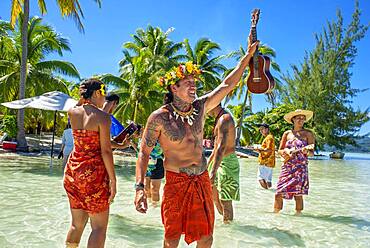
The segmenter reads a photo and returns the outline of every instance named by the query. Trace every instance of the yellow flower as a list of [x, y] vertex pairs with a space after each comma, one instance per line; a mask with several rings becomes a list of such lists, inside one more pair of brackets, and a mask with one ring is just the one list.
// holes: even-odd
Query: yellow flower
[[172, 77], [170, 72], [167, 72], [165, 76], [166, 76], [167, 79], [171, 79], [171, 77]]
[[186, 70], [190, 73], [194, 72], [193, 71], [193, 64], [190, 60], [189, 62], [186, 62], [185, 67], [186, 65]]
[[106, 96], [105, 85], [103, 84], [101, 84], [101, 88], [100, 89], [102, 96]]
[[202, 72], [198, 67], [197, 65], [190, 61], [189, 61], [184, 64], [180, 64], [177, 66], [173, 67], [170, 71], [165, 74], [165, 76], [159, 79], [158, 84], [163, 87], [166, 87], [173, 84], [177, 81], [184, 78], [189, 75], [193, 75], [196, 79], [196, 76], [200, 75]]

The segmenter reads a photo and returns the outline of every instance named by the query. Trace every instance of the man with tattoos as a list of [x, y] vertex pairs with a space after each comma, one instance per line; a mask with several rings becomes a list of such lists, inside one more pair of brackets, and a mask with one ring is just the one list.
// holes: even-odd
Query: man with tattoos
[[210, 179], [212, 184], [213, 196], [214, 202], [218, 211], [223, 217], [224, 224], [226, 224], [233, 220], [233, 211], [232, 200], [239, 201], [240, 199], [239, 184], [239, 162], [235, 153], [235, 123], [230, 113], [228, 113], [220, 104], [210, 111], [209, 115], [215, 118], [215, 126], [213, 131], [214, 139], [214, 149], [209, 159], [208, 171], [210, 172]]
[[177, 247], [180, 239], [181, 234], [185, 234], [185, 240], [188, 244], [197, 240], [197, 247], [211, 247], [213, 239], [214, 213], [211, 184], [207, 170], [207, 164], [202, 147], [203, 129], [206, 112], [216, 107], [228, 93], [235, 88], [255, 51], [258, 42], [248, 46], [248, 51], [235, 68], [215, 90], [199, 98], [196, 97], [196, 82], [201, 76], [201, 71], [191, 62], [181, 64], [173, 69], [160, 79], [160, 84], [167, 88], [168, 92], [165, 97], [165, 104], [149, 116], [146, 126], [136, 165], [136, 187], [135, 204], [136, 210], [142, 213], [146, 213], [148, 206], [143, 184], [150, 154], [157, 141], [163, 149], [164, 159], [164, 166], [166, 173], [166, 182], [164, 189], [161, 211], [165, 231], [164, 240], [164, 247]]

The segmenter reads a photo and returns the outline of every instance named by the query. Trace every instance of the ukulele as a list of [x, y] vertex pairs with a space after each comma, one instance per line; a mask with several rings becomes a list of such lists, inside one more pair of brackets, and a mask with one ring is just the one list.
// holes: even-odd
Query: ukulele
[[313, 150], [314, 148], [314, 144], [310, 144], [310, 145], [305, 146], [301, 148], [297, 149], [293, 148], [287, 150], [289, 151], [286, 152], [289, 157], [287, 158], [281, 157], [281, 159], [284, 163], [288, 161], [293, 155], [294, 154], [301, 151], [305, 149], [309, 150]]
[[[269, 57], [261, 54], [258, 51], [258, 47], [257, 47], [253, 57], [249, 63], [249, 74], [247, 80], [247, 84], [248, 90], [252, 93], [260, 94], [267, 93], [271, 92], [275, 85], [274, 79], [269, 70], [271, 61]], [[256, 27], [259, 19], [260, 9], [254, 9], [251, 16], [251, 24], [252, 44], [257, 41], [257, 32]]]

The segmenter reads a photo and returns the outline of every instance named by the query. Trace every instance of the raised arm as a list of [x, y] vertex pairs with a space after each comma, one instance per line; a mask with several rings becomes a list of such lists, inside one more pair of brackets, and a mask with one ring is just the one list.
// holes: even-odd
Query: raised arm
[[252, 58], [257, 46], [259, 43], [258, 41], [249, 46], [248, 44], [248, 49], [246, 55], [242, 57], [238, 64], [235, 68], [224, 80], [218, 87], [211, 92], [203, 96], [207, 99], [205, 103], [205, 108], [206, 112], [207, 112], [215, 107], [236, 87], [249, 63], [250, 59]]
[[157, 112], [153, 112], [148, 118], [138, 155], [138, 159], [136, 163], [136, 189], [135, 204], [136, 210], [142, 213], [146, 213], [147, 209], [147, 202], [143, 182], [144, 184], [145, 175], [147, 168], [150, 154], [154, 147], [159, 137], [160, 133], [160, 121], [161, 117]]

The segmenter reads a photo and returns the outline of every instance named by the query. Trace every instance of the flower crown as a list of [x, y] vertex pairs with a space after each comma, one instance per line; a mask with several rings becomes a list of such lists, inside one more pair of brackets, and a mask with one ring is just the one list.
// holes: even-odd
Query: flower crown
[[199, 69], [198, 65], [194, 64], [192, 63], [194, 62], [189, 61], [184, 64], [180, 64], [176, 67], [174, 67], [162, 77], [160, 77], [158, 82], [161, 87], [167, 87], [168, 85], [172, 85], [176, 83], [179, 80], [183, 79], [187, 76], [192, 75], [196, 77], [202, 73], [201, 69]]

